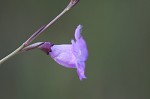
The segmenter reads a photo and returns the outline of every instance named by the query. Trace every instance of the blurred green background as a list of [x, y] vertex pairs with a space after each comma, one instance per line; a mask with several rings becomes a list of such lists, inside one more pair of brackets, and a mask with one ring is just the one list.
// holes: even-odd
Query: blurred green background
[[[83, 24], [83, 35], [87, 42], [89, 51], [89, 57], [86, 63], [86, 73], [87, 79], [82, 81], [79, 80], [75, 70], [62, 67], [56, 63], [46, 54], [38, 50], [31, 51], [17, 55], [1, 65], [0, 70], [0, 99], [150, 99], [150, 44], [150, 1], [148, 0], [81, 0], [74, 8], [62, 17], [39, 37], [33, 42], [44, 41], [48, 41], [56, 43], [54, 44], [70, 43], [70, 41], [74, 36], [74, 30], [78, 24]], [[69, 1], [70, 0], [0, 0], [0, 58], [2, 58], [18, 47], [34, 32], [41, 26], [49, 22], [65, 8]]]

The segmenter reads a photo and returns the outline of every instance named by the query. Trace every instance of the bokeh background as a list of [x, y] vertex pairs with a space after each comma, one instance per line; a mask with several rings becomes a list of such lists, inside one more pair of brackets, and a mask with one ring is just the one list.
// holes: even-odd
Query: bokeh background
[[[7, 61], [0, 66], [0, 99], [150, 99], [150, 33], [150, 0], [82, 0], [76, 6], [57, 21], [38, 38], [33, 42], [44, 41], [54, 42], [56, 44], [70, 43], [70, 41], [74, 36], [74, 30], [78, 24], [83, 24], [83, 35], [87, 42], [89, 51], [89, 57], [86, 63], [86, 73], [87, 79], [82, 81], [79, 80], [75, 70], [62, 67], [56, 63], [46, 54], [38, 50], [31, 51], [17, 55]], [[0, 58], [2, 58], [18, 47], [34, 32], [41, 26], [49, 22], [65, 8], [69, 1], [70, 0], [0, 0]]]

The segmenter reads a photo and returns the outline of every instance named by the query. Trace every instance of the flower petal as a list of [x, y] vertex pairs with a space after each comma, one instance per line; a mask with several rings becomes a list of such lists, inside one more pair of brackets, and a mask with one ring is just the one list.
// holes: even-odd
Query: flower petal
[[52, 52], [49, 53], [52, 58], [58, 63], [63, 66], [69, 68], [75, 68], [75, 62], [76, 60], [73, 54], [72, 53], [72, 45], [70, 44], [64, 44], [62, 45], [55, 45], [52, 47], [51, 48]]
[[82, 25], [78, 25], [75, 31], [75, 38], [76, 40], [80, 39], [81, 35], [80, 33], [82, 32], [82, 28], [83, 26]]
[[84, 73], [85, 69], [85, 62], [81, 62], [76, 64], [77, 72], [78, 75], [80, 80], [87, 78], [86, 77]]
[[80, 26], [79, 24], [75, 32], [75, 36], [76, 42], [72, 40], [71, 42], [73, 46], [73, 54], [77, 57], [79, 61], [86, 61], [88, 56], [88, 52], [86, 42], [82, 36], [81, 34], [82, 28], [81, 24]]

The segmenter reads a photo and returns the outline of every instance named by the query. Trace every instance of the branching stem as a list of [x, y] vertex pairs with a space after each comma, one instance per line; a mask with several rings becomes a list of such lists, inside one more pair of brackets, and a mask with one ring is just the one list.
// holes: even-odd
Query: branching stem
[[22, 51], [25, 47], [29, 46], [31, 42], [41, 34], [42, 34], [44, 30], [45, 30], [50, 26], [58, 19], [64, 14], [68, 11], [80, 1], [78, 0], [71, 0], [67, 7], [57, 16], [51, 21], [46, 25], [43, 26], [30, 36], [29, 39], [28, 39], [19, 47], [14, 51], [2, 59], [0, 61], [0, 65], [7, 60], [13, 56], [17, 54]]

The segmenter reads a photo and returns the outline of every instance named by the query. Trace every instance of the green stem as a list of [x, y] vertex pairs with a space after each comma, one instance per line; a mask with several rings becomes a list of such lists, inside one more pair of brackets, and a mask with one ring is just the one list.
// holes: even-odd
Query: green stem
[[7, 60], [18, 53], [19, 53], [19, 52], [23, 47], [24, 49], [24, 44], [23, 44], [14, 51], [2, 59], [0, 61], [0, 65]]
[[30, 43], [41, 34], [42, 34], [42, 32], [48, 28], [50, 26], [58, 19], [69, 10], [80, 1], [78, 0], [71, 0], [67, 7], [57, 16], [51, 21], [46, 25], [43, 26], [30, 36], [29, 39], [28, 39], [19, 47], [14, 51], [2, 59], [0, 61], [0, 65], [7, 60], [13, 56], [17, 54], [22, 51], [25, 47], [29, 46]]
[[34, 33], [25, 43], [26, 47], [28, 45], [36, 38], [40, 35], [41, 35], [44, 30], [45, 30], [50, 26], [64, 14], [70, 9], [65, 8], [62, 12], [51, 21], [46, 25], [43, 26]]

